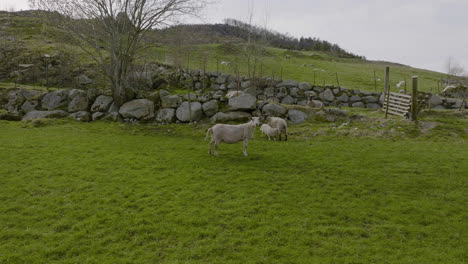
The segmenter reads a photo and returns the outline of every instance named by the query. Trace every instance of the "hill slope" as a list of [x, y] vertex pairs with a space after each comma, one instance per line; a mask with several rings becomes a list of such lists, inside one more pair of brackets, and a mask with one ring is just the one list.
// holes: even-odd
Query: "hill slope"
[[[0, 58], [0, 81], [15, 81], [14, 73], [21, 69], [20, 65], [35, 65], [33, 78], [15, 79], [19, 82], [40, 85], [44, 85], [45, 79], [46, 64], [54, 66], [55, 71], [49, 71], [49, 76], [55, 76], [53, 86], [66, 87], [76, 85], [75, 77], [83, 73], [106, 84], [98, 73], [92, 61], [57, 28], [43, 24], [35, 12], [28, 11], [14, 13], [0, 12]], [[255, 55], [256, 76], [273, 77], [277, 79], [294, 79], [318, 85], [334, 84], [354, 89], [373, 91], [383, 90], [383, 73], [386, 66], [391, 66], [391, 85], [394, 90], [397, 83], [405, 79], [409, 81], [412, 75], [420, 76], [420, 90], [436, 92], [439, 88], [438, 81], [445, 76], [444, 74], [386, 62], [375, 62], [364, 60], [359, 57], [353, 58], [343, 58], [331, 52], [321, 51], [301, 51], [276, 48], [263, 43], [260, 51]], [[176, 27], [148, 34], [146, 41], [157, 46], [143, 52], [138, 62], [142, 64], [159, 63], [177, 65], [194, 69], [205, 69], [209, 71], [219, 71], [247, 76], [249, 75], [249, 57], [244, 53], [246, 47], [244, 37], [206, 29], [219, 27], [213, 24], [212, 26], [188, 26]], [[55, 57], [47, 64], [42, 55], [51, 54]], [[201, 30], [186, 30], [197, 28]]]

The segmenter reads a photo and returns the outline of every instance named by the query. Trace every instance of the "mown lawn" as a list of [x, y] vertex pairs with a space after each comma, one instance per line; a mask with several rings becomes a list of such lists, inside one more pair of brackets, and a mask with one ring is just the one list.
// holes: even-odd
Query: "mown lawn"
[[0, 263], [311, 263], [467, 263], [467, 213], [468, 145], [465, 140], [448, 138], [433, 140], [426, 137], [411, 139], [387, 139], [326, 136], [305, 140], [292, 136], [289, 142], [268, 142], [258, 137], [250, 143], [249, 157], [241, 157], [241, 145], [221, 145], [220, 158], [208, 157], [203, 126], [176, 125], [166, 126], [101, 123], [83, 124], [61, 120], [51, 125], [36, 127], [27, 124], [0, 121]]

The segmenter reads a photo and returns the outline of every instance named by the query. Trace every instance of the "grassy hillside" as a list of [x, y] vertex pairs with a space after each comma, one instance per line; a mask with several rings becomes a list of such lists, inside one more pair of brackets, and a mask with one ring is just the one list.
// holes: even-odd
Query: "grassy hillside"
[[[258, 68], [257, 75], [286, 79], [295, 79], [299, 81], [307, 81], [313, 84], [320, 85], [332, 84], [350, 88], [371, 91], [383, 89], [384, 69], [387, 65], [391, 67], [391, 87], [396, 91], [395, 84], [404, 80], [410, 81], [411, 76], [420, 76], [420, 90], [438, 92], [438, 82], [444, 74], [391, 63], [366, 61], [358, 59], [349, 59], [339, 58], [328, 53], [320, 52], [290, 51], [282, 49], [266, 47], [257, 64]], [[142, 53], [138, 60], [141, 64], [154, 62], [174, 64], [176, 63], [192, 69], [199, 69], [205, 66], [208, 71], [220, 71], [230, 73], [236, 72], [232, 65], [237, 63], [241, 75], [248, 75], [246, 59], [238, 50], [226, 50], [226, 44], [214, 44], [198, 45], [193, 39], [201, 35], [175, 31], [170, 31], [174, 36], [151, 34], [146, 40], [158, 46]], [[1, 24], [0, 35], [11, 36], [15, 38], [16, 43], [4, 43], [10, 45], [18, 45], [25, 48], [21, 52], [23, 56], [16, 63], [28, 63], [31, 57], [60, 52], [64, 54], [75, 54], [70, 58], [74, 61], [68, 66], [72, 72], [82, 71], [88, 68], [92, 61], [59, 30], [50, 26], [46, 26], [32, 13], [24, 12], [14, 13], [0, 12], [0, 18]], [[216, 43], [222, 42], [222, 35], [217, 35], [213, 38]], [[231, 62], [231, 66], [224, 66], [219, 63], [223, 61]], [[231, 38], [225, 38], [228, 42], [234, 40]], [[374, 80], [374, 71], [377, 76]], [[169, 45], [172, 42], [176, 44]]]
[[[138, 126], [98, 122], [86, 124], [66, 121], [0, 122], [0, 263], [308, 263], [466, 263], [466, 258], [466, 195], [467, 168], [466, 118], [426, 115], [424, 120], [438, 121], [439, 127], [418, 137], [413, 126], [403, 121], [354, 122], [342, 131], [329, 123], [313, 122], [291, 127], [291, 140], [287, 142], [269, 142], [259, 137], [250, 142], [249, 157], [241, 156], [241, 145], [221, 145], [219, 159], [207, 155], [207, 142], [203, 140], [207, 125]], [[410, 132], [405, 136], [391, 136], [392, 130]]]

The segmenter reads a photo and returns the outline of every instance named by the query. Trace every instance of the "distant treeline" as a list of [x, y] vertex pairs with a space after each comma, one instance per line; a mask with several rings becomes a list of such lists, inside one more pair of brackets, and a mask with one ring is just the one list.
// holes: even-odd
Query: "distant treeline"
[[328, 52], [335, 56], [345, 58], [350, 58], [365, 59], [365, 57], [354, 54], [343, 49], [340, 46], [318, 38], [304, 37], [299, 38], [292, 37], [292, 36], [249, 24], [235, 19], [225, 19], [224, 24], [200, 24], [180, 25], [165, 29], [162, 31], [166, 33], [173, 32], [189, 32], [192, 34], [205, 35], [194, 42], [202, 43], [216, 40], [219, 42], [230, 40], [234, 41], [239, 40], [247, 41], [250, 40], [259, 42], [263, 42], [270, 46], [280, 48], [291, 50], [298, 50], [319, 51]]

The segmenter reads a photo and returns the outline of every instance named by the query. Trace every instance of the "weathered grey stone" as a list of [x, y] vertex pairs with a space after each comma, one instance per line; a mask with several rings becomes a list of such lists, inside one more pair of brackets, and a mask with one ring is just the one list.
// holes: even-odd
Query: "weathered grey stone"
[[335, 99], [339, 102], [348, 102], [349, 98], [349, 96], [345, 93], [344, 93]]
[[212, 98], [213, 97], [209, 94], [203, 94], [199, 96], [198, 95], [198, 100], [202, 102], [203, 103], [210, 101]]
[[207, 102], [202, 105], [202, 108], [204, 113], [207, 117], [211, 117], [215, 115], [219, 110], [219, 105], [217, 100], [212, 100], [208, 102]]
[[357, 108], [365, 108], [365, 107], [364, 103], [360, 102], [356, 102], [352, 104], [352, 107]]
[[334, 95], [338, 95], [340, 93], [340, 89], [339, 88], [335, 88], [334, 90], [333, 88], [333, 93]]
[[262, 108], [262, 113], [269, 116], [278, 117], [282, 117], [286, 115], [287, 111], [288, 110], [284, 107], [280, 105], [273, 103], [269, 103]]
[[177, 95], [169, 95], [161, 97], [161, 107], [164, 108], [177, 108], [182, 102], [182, 98]]
[[295, 102], [295, 99], [288, 95], [289, 96], [287, 96], [284, 98], [283, 99], [281, 102], [283, 104], [287, 104], [291, 105], [295, 104], [296, 100]]
[[192, 93], [187, 93], [189, 94], [184, 94], [183, 97], [184, 100], [189, 101], [195, 101], [197, 100], [197, 96], [196, 95]]
[[36, 100], [27, 100], [29, 101], [25, 101], [21, 107], [21, 110], [25, 113], [31, 112], [32, 111], [37, 110], [38, 105], [39, 107], [39, 102]]
[[308, 91], [312, 89], [312, 85], [310, 83], [306, 82], [301, 82], [303, 83], [299, 83], [298, 87], [303, 91]]
[[323, 100], [330, 101], [328, 102], [334, 101], [335, 97], [331, 89], [328, 89], [326, 90], [319, 95], [319, 97]]
[[229, 108], [232, 110], [252, 110], [256, 109], [256, 97], [253, 96], [249, 94], [243, 94], [245, 95], [237, 96], [229, 98]]
[[113, 102], [109, 108], [107, 112], [110, 113], [117, 112], [118, 114], [119, 108], [115, 102]]
[[113, 101], [113, 99], [111, 96], [101, 95], [97, 97], [95, 101], [92, 105], [91, 108], [91, 112], [107, 112], [111, 105]]
[[192, 103], [187, 102], [183, 102], [179, 107], [176, 112], [176, 115], [177, 119], [183, 122], [196, 121], [200, 120], [203, 117], [202, 106], [199, 102], [190, 102]]
[[50, 118], [62, 118], [67, 116], [69, 114], [65, 111], [61, 110], [55, 110], [51, 111], [32, 111], [27, 113], [22, 119], [23, 121], [35, 119]]
[[211, 85], [211, 89], [214, 90], [220, 90], [220, 85], [218, 84], [212, 83]]
[[76, 97], [77, 96], [82, 95], [87, 96], [87, 93], [83, 90], [75, 89], [73, 89], [69, 91], [69, 96], [68, 94], [69, 99], [72, 99]]
[[307, 114], [301, 111], [297, 110], [289, 110], [288, 115], [288, 119], [294, 124], [299, 124], [305, 122], [308, 118]]
[[313, 86], [313, 90], [318, 93], [322, 93], [325, 89], [324, 88], [319, 86], [315, 86], [314, 88]]
[[292, 87], [294, 88], [290, 88], [289, 94], [293, 97], [298, 97], [304, 94], [304, 92], [298, 88]]
[[71, 118], [81, 122], [89, 122], [91, 120], [91, 116], [89, 112], [85, 111], [79, 111], [74, 113], [73, 113], [69, 115], [69, 118]]
[[111, 112], [107, 114], [102, 120], [117, 122], [121, 122], [123, 120], [121, 116], [118, 112]]
[[243, 92], [247, 94], [249, 94], [255, 97], [257, 96], [257, 89], [254, 87], [250, 87], [243, 90]]
[[323, 106], [325, 106], [323, 102], [316, 100], [310, 100], [308, 103], [309, 106], [313, 108], [318, 108], [320, 109], [325, 107]]
[[151, 100], [155, 105], [159, 106], [161, 102], [161, 99], [160, 92], [156, 91], [156, 92], [151, 93], [148, 95], [147, 95], [146, 99]]
[[354, 95], [348, 100], [353, 103], [353, 102], [357, 102], [362, 100], [360, 96]]
[[308, 101], [309, 100], [299, 100], [297, 103], [297, 105], [304, 106], [306, 106]]
[[227, 87], [228, 90], [231, 90], [239, 88], [237, 86], [237, 82], [230, 82]]
[[96, 112], [92, 114], [92, 121], [97, 121], [105, 118], [106, 114], [102, 112]]
[[83, 74], [82, 74], [77, 77], [76, 78], [76, 82], [81, 85], [88, 85], [93, 83], [93, 80], [88, 77], [87, 75]]
[[227, 79], [227, 78], [223, 76], [219, 76], [216, 80], [217, 85], [218, 84], [222, 84], [226, 83]]
[[140, 120], [148, 120], [152, 118], [154, 118], [154, 103], [151, 101], [147, 99], [137, 99], [126, 103], [120, 107], [119, 112], [122, 116], [124, 118], [132, 118]]
[[264, 95], [267, 97], [274, 97], [275, 95], [275, 89], [271, 87], [270, 88], [266, 88], [264, 91]]
[[432, 107], [436, 107], [434, 106], [440, 105], [444, 102], [443, 101], [441, 97], [437, 95], [432, 95], [428, 102], [428, 104]]
[[224, 84], [223, 84], [219, 86], [219, 90], [226, 91], [227, 90], [227, 86]]
[[44, 96], [41, 102], [41, 105], [43, 109], [52, 110], [63, 107], [66, 107], [68, 103], [68, 95], [69, 91], [67, 90], [58, 90], [60, 91], [55, 91], [48, 94]]
[[88, 98], [90, 102], [94, 102], [98, 96], [102, 94], [102, 91], [98, 89], [93, 88], [89, 88], [91, 89], [88, 89], [86, 93], [87, 93]]
[[294, 80], [286, 80], [284, 81], [283, 81], [276, 86], [278, 87], [298, 87], [298, 82]]
[[368, 103], [375, 103], [379, 102], [379, 98], [369, 95], [371, 96], [368, 96], [364, 97], [364, 101]]
[[157, 122], [167, 124], [176, 122], [176, 120], [175, 109], [171, 108], [164, 108], [166, 109], [161, 109], [158, 113], [156, 117], [156, 120]]
[[227, 122], [234, 121], [238, 122], [250, 120], [251, 116], [249, 113], [243, 112], [230, 112], [224, 113], [220, 112], [216, 114], [209, 120], [213, 123]]
[[43, 96], [44, 96], [48, 93], [44, 91], [32, 90], [20, 89], [20, 91], [23, 96], [26, 100], [38, 100], [38, 101], [42, 100]]
[[87, 111], [89, 106], [89, 100], [86, 94], [87, 93], [81, 92], [83, 93], [74, 94], [73, 98], [68, 105], [68, 112], [72, 113], [74, 112], [83, 111]]

